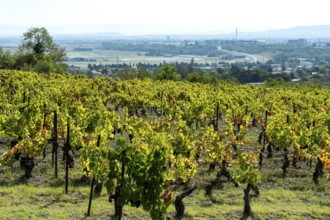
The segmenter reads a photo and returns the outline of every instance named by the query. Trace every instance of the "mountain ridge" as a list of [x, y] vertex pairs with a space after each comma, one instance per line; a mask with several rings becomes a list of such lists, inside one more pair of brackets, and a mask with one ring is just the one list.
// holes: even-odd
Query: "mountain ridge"
[[[330, 25], [315, 25], [313, 26], [299, 26], [290, 28], [276, 29], [272, 29], [263, 31], [255, 32], [238, 32], [238, 39], [249, 39], [270, 38], [274, 39], [277, 38], [291, 39], [302, 38], [314, 39], [325, 38], [330, 38]], [[232, 32], [231, 34], [224, 35], [224, 37], [236, 37], [236, 33]]]
[[[94, 36], [104, 36], [124, 37], [140, 36], [138, 37], [147, 36], [207, 36], [215, 38], [236, 39], [236, 32], [230, 32], [227, 30], [225, 34], [223, 30], [179, 30], [176, 28], [172, 28], [172, 30], [166, 31], [169, 27], [153, 25], [148, 26], [140, 25], [121, 25], [69, 25], [68, 26], [62, 25], [46, 27], [52, 35], [57, 36], [87, 35], [91, 37]], [[295, 39], [299, 38], [316, 39], [330, 38], [330, 25], [314, 25], [312, 26], [298, 26], [289, 28], [262, 30], [264, 31], [240, 31], [239, 27], [237, 39], [278, 39]], [[20, 36], [30, 27], [22, 25], [0, 25], [0, 37], [16, 36]]]

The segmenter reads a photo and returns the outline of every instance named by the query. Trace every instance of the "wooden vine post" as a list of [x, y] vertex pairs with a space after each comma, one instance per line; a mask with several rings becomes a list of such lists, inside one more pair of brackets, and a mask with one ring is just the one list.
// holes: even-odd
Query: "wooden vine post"
[[58, 147], [58, 136], [57, 121], [58, 123], [57, 116], [57, 112], [55, 109], [54, 114], [54, 134], [53, 141], [52, 158], [52, 164], [55, 164], [55, 178], [58, 178], [58, 153], [57, 155]]
[[[88, 216], [90, 216], [92, 201], [93, 193], [95, 178], [95, 177], [94, 173], [92, 178], [90, 192], [89, 201], [87, 215]], [[101, 146], [100, 145], [100, 141], [101, 137], [99, 134], [97, 142], [97, 147]]]
[[69, 155], [69, 151], [71, 147], [70, 144], [70, 123], [68, 119], [67, 128], [67, 138], [66, 143], [64, 148], [65, 150], [65, 157], [66, 161], [65, 172], [65, 192], [67, 195], [68, 191], [68, 181], [69, 165], [69, 159], [70, 161]]

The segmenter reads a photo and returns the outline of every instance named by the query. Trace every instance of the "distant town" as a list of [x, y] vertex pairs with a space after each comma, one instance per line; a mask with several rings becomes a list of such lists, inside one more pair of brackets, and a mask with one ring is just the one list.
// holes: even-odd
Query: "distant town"
[[[64, 51], [63, 64], [68, 66], [60, 70], [75, 73], [82, 73], [94, 77], [102, 75], [117, 78], [129, 78], [140, 70], [149, 71], [152, 75], [165, 65], [175, 66], [178, 75], [183, 79], [188, 73], [197, 72], [215, 75], [217, 79], [236, 81], [240, 83], [258, 83], [270, 78], [280, 78], [285, 81], [294, 81], [292, 82], [315, 80], [325, 82], [329, 81], [330, 69], [330, 37], [324, 35], [326, 27], [307, 27], [303, 29], [278, 30], [277, 32], [271, 32], [273, 37], [265, 37], [268, 33], [242, 33], [237, 31], [230, 35], [189, 35], [185, 36], [175, 35], [153, 36], [127, 36], [115, 34], [75, 35], [57, 36], [53, 38]], [[0, 37], [1, 54], [14, 53], [18, 50], [21, 38], [15, 37]], [[320, 38], [310, 37], [311, 29], [320, 34]], [[305, 34], [306, 38], [298, 37], [294, 38], [291, 36], [299, 36]], [[285, 32], [289, 35], [287, 39], [283, 37]], [[43, 68], [44, 71], [51, 68]]]

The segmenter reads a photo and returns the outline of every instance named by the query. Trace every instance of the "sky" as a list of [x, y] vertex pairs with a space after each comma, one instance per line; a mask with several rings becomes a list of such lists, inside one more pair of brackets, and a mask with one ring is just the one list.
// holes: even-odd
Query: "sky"
[[[92, 31], [103, 32], [117, 32], [125, 34], [157, 34], [189, 33], [227, 33], [234, 32], [236, 28], [243, 31], [257, 31], [293, 27], [297, 26], [326, 25], [330, 24], [330, 14], [328, 10], [328, 0], [303, 1], [299, 0], [201, 0], [197, 1], [191, 0], [80, 0], [0, 0], [0, 25], [17, 25], [31, 27], [47, 27], [57, 32], [67, 33], [72, 32], [87, 32]], [[98, 25], [100, 31], [96, 28], [92, 29], [92, 25]], [[101, 25], [110, 25], [106, 29]]]

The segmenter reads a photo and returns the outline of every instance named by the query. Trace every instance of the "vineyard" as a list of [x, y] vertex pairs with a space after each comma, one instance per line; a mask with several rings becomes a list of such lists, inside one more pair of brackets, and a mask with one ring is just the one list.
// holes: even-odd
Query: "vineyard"
[[[65, 195], [76, 191], [74, 187], [85, 187], [84, 207], [79, 216], [98, 218], [130, 219], [126, 214], [136, 208], [144, 211], [135, 218], [164, 219], [202, 219], [255, 218], [264, 219], [295, 218], [294, 207], [288, 208], [286, 214], [273, 212], [269, 207], [254, 209], [254, 205], [275, 188], [283, 185], [298, 194], [308, 191], [317, 198], [324, 197], [322, 201], [316, 201], [319, 210], [302, 214], [305, 219], [330, 219], [330, 147], [330, 89], [299, 85], [282, 85], [267, 87], [221, 83], [215, 85], [168, 81], [136, 80], [123, 81], [100, 77], [92, 79], [81, 75], [41, 74], [29, 72], [0, 70], [0, 157], [2, 197], [6, 197], [6, 187], [13, 185], [5, 178], [25, 185], [41, 173], [33, 173], [41, 166], [48, 167], [39, 172], [52, 176], [52, 181], [58, 182]], [[107, 202], [106, 217], [96, 216], [99, 209], [92, 211], [102, 199]], [[231, 199], [241, 202], [232, 215], [223, 214], [224, 208], [230, 206]], [[194, 204], [195, 212], [189, 206], [196, 197], [204, 201], [204, 206]], [[219, 212], [200, 215], [207, 206], [211, 206]], [[79, 177], [79, 184], [72, 183]], [[8, 219], [21, 219], [13, 216]], [[55, 215], [47, 217], [57, 219]], [[13, 186], [20, 189], [20, 184]], [[0, 214], [1, 219], [7, 217]]]

